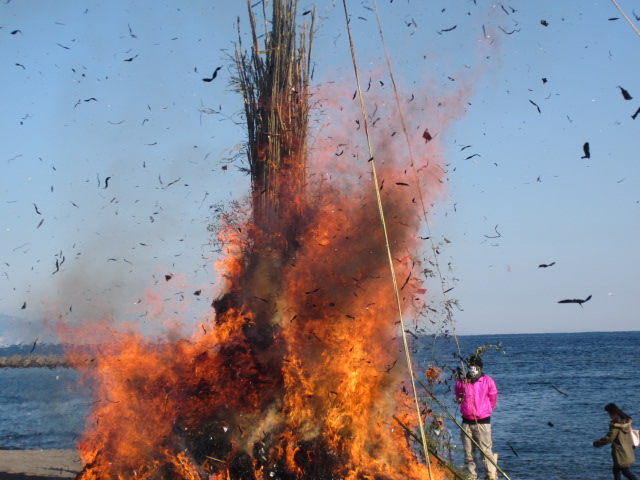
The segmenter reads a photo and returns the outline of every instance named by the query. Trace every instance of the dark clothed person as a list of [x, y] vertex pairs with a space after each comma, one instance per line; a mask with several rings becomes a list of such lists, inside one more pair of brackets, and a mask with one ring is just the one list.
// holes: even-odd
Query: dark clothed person
[[601, 447], [611, 443], [611, 454], [613, 462], [612, 472], [615, 480], [621, 480], [621, 475], [630, 480], [638, 480], [636, 476], [629, 470], [635, 461], [635, 458], [631, 436], [632, 420], [629, 416], [620, 409], [615, 404], [611, 403], [604, 407], [611, 419], [609, 426], [609, 430], [605, 436], [600, 439], [593, 442], [593, 447]]

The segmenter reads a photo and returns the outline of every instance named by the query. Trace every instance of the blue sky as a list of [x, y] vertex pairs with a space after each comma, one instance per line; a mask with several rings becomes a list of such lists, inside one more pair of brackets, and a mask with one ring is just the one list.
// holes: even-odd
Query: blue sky
[[[0, 3], [0, 59], [3, 68], [2, 165], [0, 304], [1, 342], [30, 341], [44, 335], [39, 321], [52, 305], [79, 316], [143, 316], [145, 289], [162, 297], [169, 315], [178, 314], [190, 326], [216, 295], [210, 238], [211, 205], [246, 195], [249, 181], [231, 161], [244, 140], [241, 97], [230, 88], [230, 59], [237, 37], [237, 16], [247, 45], [246, 2], [200, 1], [187, 2], [10, 2]], [[465, 81], [471, 88], [459, 95], [465, 107], [439, 135], [447, 167], [447, 193], [438, 203], [429, 222], [435, 239], [442, 242], [440, 261], [448, 267], [446, 282], [463, 310], [455, 312], [457, 334], [638, 330], [640, 168], [634, 147], [640, 122], [631, 118], [640, 105], [640, 67], [635, 59], [640, 40], [611, 2], [551, 1], [488, 4], [479, 1], [425, 2], [414, 0], [379, 0], [378, 7], [395, 74], [405, 98], [411, 94], [428, 102], [456, 92]], [[314, 85], [335, 84], [350, 91], [355, 89], [341, 0], [317, 3], [319, 19], [314, 46]], [[372, 1], [348, 2], [356, 50], [364, 83], [371, 77], [381, 96], [392, 93]], [[205, 293], [182, 312], [175, 302], [201, 287]], [[559, 299], [594, 297], [583, 306], [558, 304]], [[618, 2], [634, 22], [631, 2]], [[313, 2], [300, 2], [300, 13], [313, 8]], [[589, 142], [591, 158], [583, 158], [583, 143]], [[625, 101], [618, 86], [626, 89], [634, 99]], [[166, 273], [175, 274], [174, 283], [164, 282]], [[221, 66], [214, 81], [202, 82]]]

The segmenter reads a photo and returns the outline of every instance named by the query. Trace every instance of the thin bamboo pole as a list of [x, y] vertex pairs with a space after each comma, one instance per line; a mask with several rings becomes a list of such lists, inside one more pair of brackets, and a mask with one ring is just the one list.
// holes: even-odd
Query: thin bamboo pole
[[[445, 460], [432, 448], [428, 447], [430, 454], [434, 456], [443, 466], [453, 474], [456, 479], [467, 480], [461, 473], [457, 471], [456, 467], [449, 462]], [[407, 434], [417, 442], [421, 444], [421, 439], [407, 426], [400, 420], [394, 415], [393, 418], [403, 429]]]

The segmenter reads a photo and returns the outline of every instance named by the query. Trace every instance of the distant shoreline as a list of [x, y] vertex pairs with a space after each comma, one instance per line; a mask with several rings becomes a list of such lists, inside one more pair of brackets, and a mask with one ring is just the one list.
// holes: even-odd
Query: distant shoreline
[[69, 368], [72, 366], [70, 362], [66, 357], [58, 355], [24, 355], [17, 354], [5, 357], [0, 357], [0, 368], [35, 368], [39, 367], [52, 368], [56, 368], [60, 367]]

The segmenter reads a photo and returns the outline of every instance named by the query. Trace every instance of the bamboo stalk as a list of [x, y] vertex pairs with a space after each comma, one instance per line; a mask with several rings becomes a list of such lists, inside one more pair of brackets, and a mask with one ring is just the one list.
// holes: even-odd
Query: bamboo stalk
[[271, 31], [266, 33], [262, 47], [259, 42], [256, 19], [249, 0], [247, 4], [251, 27], [252, 43], [250, 53], [244, 53], [240, 40], [235, 53], [235, 61], [237, 69], [237, 88], [243, 94], [248, 137], [247, 154], [251, 174], [254, 217], [258, 226], [264, 229], [278, 228], [276, 220], [281, 206], [279, 202], [291, 197], [303, 198], [306, 172], [306, 142], [308, 130], [308, 89], [310, 57], [310, 47], [313, 30], [306, 27], [298, 37], [296, 33], [297, 2], [293, 0], [274, 0], [272, 7]]

